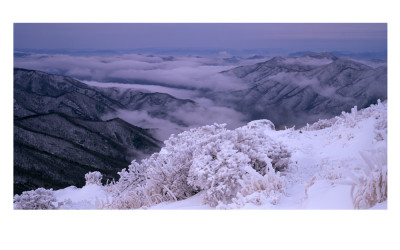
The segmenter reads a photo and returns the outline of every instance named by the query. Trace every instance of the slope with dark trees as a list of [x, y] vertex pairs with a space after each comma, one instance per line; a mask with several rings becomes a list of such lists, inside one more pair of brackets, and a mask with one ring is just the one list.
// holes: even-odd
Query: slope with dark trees
[[[103, 121], [101, 118], [106, 114], [112, 113], [122, 109], [131, 110], [145, 110], [156, 116], [168, 117], [168, 112], [182, 105], [195, 105], [194, 101], [178, 99], [166, 94], [158, 93], [143, 93], [139, 91], [129, 91], [121, 92], [111, 89], [104, 89], [92, 87], [69, 77], [49, 74], [39, 71], [14, 68], [14, 194], [19, 194], [24, 191], [41, 187], [58, 189], [73, 185], [79, 187], [85, 185], [83, 176], [89, 171], [100, 171], [103, 175], [103, 181], [118, 178], [117, 172], [128, 166], [133, 159], [139, 160], [160, 149], [162, 143], [153, 137], [148, 130], [130, 124], [118, 118]], [[155, 112], [162, 109], [164, 112]]]

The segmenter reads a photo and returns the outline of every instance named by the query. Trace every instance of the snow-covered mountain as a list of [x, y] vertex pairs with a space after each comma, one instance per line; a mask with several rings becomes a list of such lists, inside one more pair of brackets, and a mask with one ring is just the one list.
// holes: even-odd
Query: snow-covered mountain
[[238, 67], [221, 73], [242, 80], [249, 87], [229, 94], [224, 93], [218, 96], [242, 112], [247, 113], [251, 119], [259, 119], [264, 118], [273, 121], [277, 126], [284, 125], [289, 126], [293, 125], [300, 126], [314, 122], [319, 119], [331, 117], [337, 115], [342, 111], [349, 111], [354, 106], [361, 108], [367, 107], [378, 99], [387, 100], [387, 70], [386, 66], [374, 68], [353, 60], [336, 57], [329, 53], [319, 53], [296, 57], [276, 57], [264, 62], [253, 65]]
[[168, 94], [155, 92], [152, 93], [129, 89], [123, 91], [116, 88], [100, 88], [92, 87], [69, 77], [58, 75], [49, 74], [40, 71], [21, 69], [16, 68], [14, 71], [14, 116], [18, 117], [22, 117], [27, 115], [57, 112], [76, 117], [99, 120], [105, 115], [121, 109], [128, 110], [145, 110], [157, 116], [158, 111], [163, 111], [163, 117], [169, 112], [176, 111], [177, 107], [188, 106], [194, 107], [195, 103], [189, 100], [178, 99]]
[[[226, 79], [240, 80], [244, 87], [235, 91], [200, 91], [195, 102], [189, 99], [180, 99], [168, 94], [148, 91], [132, 87], [110, 87], [95, 85], [89, 85], [65, 76], [49, 74], [39, 71], [14, 68], [14, 192], [19, 194], [23, 191], [39, 187], [52, 188], [60, 188], [72, 185], [80, 187], [85, 183], [81, 176], [90, 171], [100, 171], [105, 179], [118, 178], [117, 172], [128, 165], [132, 159], [140, 160], [159, 150], [162, 143], [155, 138], [163, 140], [173, 133], [177, 134], [186, 129], [213, 123], [209, 120], [221, 122], [227, 121], [236, 124], [229, 129], [242, 126], [244, 118], [248, 121], [260, 119], [269, 119], [278, 128], [295, 125], [300, 127], [318, 120], [335, 117], [343, 111], [349, 112], [353, 107], [366, 108], [378, 99], [387, 100], [387, 66], [374, 67], [355, 60], [339, 58], [329, 53], [307, 54], [299, 57], [275, 57], [270, 60], [252, 65], [238, 67], [219, 73]], [[233, 107], [248, 117], [229, 108]], [[195, 188], [185, 193], [197, 192]], [[141, 129], [141, 127], [151, 128], [156, 130]], [[198, 140], [192, 137], [191, 144]], [[163, 138], [157, 136], [163, 133]]]
[[361, 110], [354, 107], [350, 113], [344, 113], [329, 120], [322, 120], [299, 129], [275, 130], [274, 126], [269, 120], [257, 120], [234, 130], [228, 130], [222, 125], [216, 124], [190, 130], [168, 139], [161, 151], [140, 162], [133, 161], [129, 167], [119, 172], [120, 178], [116, 183], [100, 185], [101, 174], [96, 172], [85, 175], [86, 184], [83, 188], [70, 187], [54, 191], [41, 189], [30, 191], [14, 198], [14, 208], [19, 209], [204, 209], [340, 209], [387, 209], [387, 104], [378, 100], [377, 104]]
[[193, 101], [178, 99], [164, 93], [147, 93], [132, 90], [122, 91], [111, 88], [95, 88], [68, 77], [49, 74], [43, 72], [15, 68], [14, 73], [14, 192], [17, 193], [37, 187], [60, 188], [72, 185], [81, 186], [85, 183], [79, 176], [89, 171], [100, 170], [104, 173], [106, 179], [117, 178], [117, 171], [124, 167], [133, 159], [140, 159], [158, 150], [162, 143], [153, 137], [149, 131], [130, 124], [118, 118], [102, 121], [103, 115], [115, 113], [120, 110], [146, 110], [151, 116], [174, 120], [168, 113], [175, 111], [178, 107], [191, 106], [195, 105]]

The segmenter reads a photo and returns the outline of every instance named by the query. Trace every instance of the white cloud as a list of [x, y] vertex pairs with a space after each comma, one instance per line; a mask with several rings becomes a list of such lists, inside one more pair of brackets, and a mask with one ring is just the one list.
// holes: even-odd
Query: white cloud
[[243, 84], [236, 79], [218, 73], [231, 68], [235, 65], [228, 64], [219, 58], [211, 58], [187, 56], [174, 57], [173, 61], [165, 61], [159, 56], [151, 56], [145, 55], [129, 54], [118, 56], [81, 56], [59, 55], [47, 55], [33, 54], [26, 57], [17, 57], [14, 61], [14, 66], [23, 68], [41, 70], [46, 72], [67, 75], [83, 80], [88, 80], [104, 82], [110, 79], [129, 80], [142, 80], [179, 87], [198, 89], [225, 90], [231, 90], [243, 88]]
[[167, 114], [175, 120], [179, 120], [188, 126], [182, 126], [167, 119], [162, 119], [155, 117], [149, 115], [147, 111], [143, 110], [130, 111], [128, 110], [119, 110], [114, 114], [107, 114], [102, 118], [106, 120], [118, 117], [136, 126], [152, 130], [154, 136], [158, 139], [163, 141], [169, 138], [170, 134], [177, 134], [189, 129], [206, 125], [217, 123], [226, 123], [229, 129], [233, 129], [242, 126], [246, 123], [245, 119], [246, 119], [245, 115], [227, 107], [216, 106], [211, 100], [205, 98], [195, 99], [195, 100], [198, 105], [194, 108], [190, 107], [182, 107], [176, 111], [170, 112]]
[[[174, 57], [172, 61], [164, 60], [159, 56], [154, 56], [131, 54], [116, 56], [81, 56], [59, 55], [45, 55], [33, 54], [27, 57], [15, 58], [14, 66], [23, 68], [41, 70], [47, 72], [71, 76], [80, 79], [88, 85], [107, 88], [114, 87], [122, 90], [133, 89], [148, 92], [154, 92], [167, 93], [177, 98], [194, 100], [197, 104], [195, 108], [181, 107], [176, 111], [168, 113], [169, 117], [184, 122], [188, 127], [179, 125], [169, 120], [152, 117], [144, 110], [130, 111], [120, 110], [115, 114], [105, 116], [104, 119], [119, 117], [134, 125], [145, 128], [154, 129], [156, 137], [162, 140], [167, 139], [172, 133], [176, 134], [188, 129], [214, 123], [227, 123], [228, 128], [235, 128], [244, 124], [245, 115], [227, 107], [218, 106], [211, 100], [201, 96], [201, 90], [206, 89], [214, 91], [231, 91], [246, 88], [240, 80], [218, 73], [234, 67], [223, 60], [223, 56], [230, 56], [222, 53], [215, 58], [208, 57], [184, 56]], [[130, 80], [135, 79], [145, 80], [153, 84], [138, 84], [110, 82], [106, 79], [113, 79]], [[156, 84], [164, 84], [163, 87]]]
[[136, 126], [141, 127], [146, 129], [150, 129], [153, 136], [162, 141], [168, 139], [171, 134], [177, 134], [185, 130], [186, 128], [178, 125], [170, 121], [158, 118], [152, 117], [145, 111], [136, 111], [120, 110], [115, 114], [109, 114], [104, 116], [103, 119], [106, 120], [118, 117]]

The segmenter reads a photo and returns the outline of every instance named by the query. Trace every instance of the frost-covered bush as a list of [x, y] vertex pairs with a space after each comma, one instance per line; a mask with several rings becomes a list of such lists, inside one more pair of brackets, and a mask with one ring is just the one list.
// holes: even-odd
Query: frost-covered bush
[[237, 194], [236, 198], [233, 199], [233, 203], [239, 208], [247, 203], [252, 203], [258, 205], [268, 202], [272, 204], [277, 204], [281, 196], [286, 185], [286, 179], [280, 175], [280, 172], [275, 172], [271, 165], [267, 165], [267, 174], [262, 175], [250, 167], [246, 167], [246, 171], [247, 173], [245, 177], [241, 182], [242, 187], [241, 192]]
[[335, 117], [330, 119], [323, 119], [316, 122], [310, 125], [309, 124], [301, 129], [308, 131], [325, 129], [334, 125], [341, 125], [347, 127], [352, 127], [356, 126], [358, 122], [366, 118], [373, 116], [376, 120], [376, 126], [377, 132], [376, 139], [381, 140], [385, 139], [386, 127], [386, 121], [387, 119], [386, 112], [382, 112], [383, 108], [386, 110], [387, 101], [381, 102], [378, 98], [377, 104], [373, 104], [369, 107], [361, 110], [357, 110], [357, 106], [353, 107], [350, 112], [342, 112], [341, 115]]
[[138, 208], [147, 205], [151, 203], [146, 201], [146, 196], [143, 188], [143, 184], [145, 181], [145, 170], [143, 164], [138, 164], [134, 159], [131, 164], [125, 169], [118, 173], [120, 177], [118, 182], [106, 185], [105, 190], [112, 193], [112, 203], [108, 199], [106, 202], [102, 201], [98, 201], [96, 207], [104, 209], [104, 208], [117, 209], [129, 209]]
[[86, 185], [90, 185], [93, 184], [97, 185], [101, 185], [102, 174], [100, 172], [96, 171], [92, 172], [90, 172], [86, 174], [85, 175]]
[[351, 110], [351, 112], [349, 113], [342, 111], [341, 116], [335, 118], [337, 118], [336, 124], [337, 123], [341, 123], [347, 125], [347, 127], [354, 127], [357, 125], [357, 121], [360, 120], [360, 116], [358, 113], [357, 106], [354, 106]]
[[192, 165], [189, 172], [188, 183], [193, 186], [206, 191], [204, 198], [204, 201], [212, 206], [216, 206], [221, 202], [225, 204], [228, 204], [232, 202], [232, 198], [236, 197], [237, 193], [241, 191], [241, 181], [246, 173], [244, 166], [249, 165], [250, 159], [247, 155], [237, 150], [231, 141], [218, 141], [213, 141], [195, 151]]
[[381, 149], [376, 151], [370, 152], [367, 154], [361, 153], [361, 156], [365, 163], [365, 164], [362, 168], [363, 172], [361, 176], [353, 176], [353, 180], [351, 192], [351, 196], [353, 200], [354, 208], [358, 209], [363, 208], [369, 208], [373, 206], [377, 203], [384, 202], [387, 198], [387, 159], [386, 150]]
[[379, 129], [384, 129], [386, 126], [386, 122], [387, 118], [386, 113], [387, 107], [387, 101], [382, 102], [378, 99], [376, 104], [374, 104], [367, 108], [361, 110], [357, 110], [357, 105], [352, 108], [350, 113], [343, 112], [340, 116], [335, 117], [336, 120], [335, 125], [341, 125], [345, 127], [355, 127], [358, 122], [367, 118], [373, 117], [376, 119], [376, 123], [381, 123], [381, 125], [375, 125]]
[[132, 189], [132, 187], [135, 187], [141, 184], [145, 181], [145, 171], [144, 166], [139, 164], [138, 164], [134, 159], [128, 167], [128, 169], [124, 169], [120, 172], [118, 172], [119, 177], [120, 176], [119, 180], [113, 187], [119, 191], [121, 193], [128, 189]]
[[241, 152], [243, 152], [250, 157], [252, 169], [253, 168], [262, 175], [266, 175], [267, 163], [271, 161], [272, 168], [276, 171], [282, 171], [288, 167], [291, 155], [287, 147], [281, 143], [274, 140], [267, 135], [269, 130], [274, 130], [274, 125], [268, 120], [257, 120], [249, 123], [245, 126], [235, 129], [234, 133], [236, 137], [234, 141], [236, 148]]
[[154, 199], [160, 199], [164, 201], [184, 199], [193, 195], [197, 191], [187, 183], [187, 177], [192, 158], [187, 155], [188, 152], [180, 152], [178, 150], [162, 154], [155, 154], [141, 163], [147, 165], [146, 178], [147, 176], [146, 187], [147, 194]]
[[141, 163], [147, 165], [146, 177], [147, 175], [146, 187], [147, 193], [154, 198], [158, 196], [163, 200], [178, 200], [187, 198], [195, 194], [199, 191], [197, 188], [189, 184], [187, 180], [189, 174], [189, 170], [192, 165], [194, 158], [193, 154], [196, 149], [201, 148], [211, 140], [212, 140], [226, 132], [225, 125], [213, 124], [215, 125], [205, 126], [189, 130], [177, 135], [173, 135], [165, 142], [165, 146], [158, 154], [154, 154], [149, 158]]
[[146, 195], [144, 188], [140, 185], [138, 185], [133, 188], [130, 188], [123, 191], [114, 193], [111, 203], [108, 197], [106, 201], [101, 200], [101, 201], [97, 200], [95, 205], [97, 209], [133, 209], [150, 206], [150, 205], [161, 202], [152, 201], [150, 197]]
[[20, 195], [15, 195], [14, 198], [15, 209], [34, 210], [56, 209], [56, 206], [53, 204], [57, 201], [55, 197], [52, 189], [48, 190], [47, 190], [43, 188], [37, 188], [39, 189], [24, 192]]
[[[128, 170], [121, 171], [119, 181], [113, 185], [113, 206], [123, 208], [135, 208], [143, 206], [148, 206], [165, 201], [185, 199], [201, 191], [205, 192], [204, 199], [205, 203], [215, 206], [219, 204], [229, 204], [255, 192], [263, 192], [274, 188], [280, 192], [281, 185], [275, 183], [281, 183], [283, 178], [277, 172], [286, 169], [289, 163], [290, 153], [284, 145], [268, 137], [268, 131], [273, 130], [274, 126], [269, 120], [254, 121], [243, 127], [233, 130], [227, 130], [224, 124], [216, 124], [193, 129], [177, 135], [173, 135], [165, 142], [165, 147], [159, 152], [144, 160], [140, 164], [133, 162]], [[257, 178], [253, 177], [256, 172]]]
[[[387, 113], [385, 112], [376, 112], [374, 116], [374, 117], [376, 121], [374, 126], [375, 140], [378, 141], [386, 141], [387, 139]], [[382, 106], [383, 106], [379, 101], [377, 106], [381, 105]]]
[[307, 131], [311, 131], [320, 130], [330, 127], [332, 127], [336, 121], [336, 118], [331, 118], [333, 119], [321, 119], [311, 125], [307, 124], [308, 125], [302, 128], [302, 129]]
[[[264, 191], [268, 189], [265, 182], [271, 181], [270, 183], [274, 182], [276, 178], [280, 178], [276, 171], [282, 171], [289, 165], [290, 154], [286, 147], [279, 143], [273, 140], [267, 135], [269, 131], [274, 129], [274, 125], [269, 120], [259, 120], [251, 122], [245, 126], [232, 131], [226, 130], [222, 132], [215, 137], [210, 137], [208, 141], [203, 143], [203, 147], [197, 147], [193, 154], [193, 163], [190, 169], [188, 181], [191, 185], [205, 191], [205, 202], [213, 206], [224, 204], [228, 204], [238, 200], [242, 196], [251, 195], [253, 192]], [[275, 186], [277, 190], [281, 187]]]

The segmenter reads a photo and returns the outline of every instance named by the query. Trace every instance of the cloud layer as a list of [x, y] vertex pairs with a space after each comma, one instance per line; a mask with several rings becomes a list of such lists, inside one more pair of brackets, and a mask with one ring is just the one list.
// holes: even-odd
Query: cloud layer
[[229, 108], [216, 105], [214, 100], [209, 99], [203, 93], [209, 91], [232, 91], [247, 88], [240, 80], [218, 73], [243, 64], [251, 64], [264, 59], [238, 59], [223, 51], [214, 57], [182, 56], [176, 57], [133, 54], [106, 56], [82, 56], [35, 54], [22, 54], [14, 59], [14, 66], [23, 68], [39, 70], [50, 73], [66, 75], [76, 78], [91, 86], [103, 88], [117, 88], [121, 90], [134, 89], [144, 92], [154, 92], [167, 93], [177, 98], [184, 99], [190, 99], [196, 102], [195, 108], [188, 109], [181, 107], [176, 111], [168, 113], [169, 117], [181, 122], [180, 124], [172, 122], [171, 119], [162, 119], [151, 116], [146, 110], [138, 110], [134, 111], [120, 110], [115, 114], [109, 114], [102, 118], [107, 119], [119, 117], [134, 125], [152, 130], [158, 139], [165, 140], [172, 134], [176, 134], [191, 128], [216, 123], [226, 123], [229, 128], [236, 128], [246, 123], [245, 115]]
[[41, 70], [50, 73], [60, 74], [74, 77], [80, 80], [86, 80], [102, 82], [117, 82], [144, 83], [149, 84], [191, 89], [228, 90], [240, 89], [244, 87], [242, 83], [236, 79], [220, 74], [219, 72], [244, 64], [254, 63], [258, 60], [239, 60], [225, 52], [221, 52], [218, 56], [214, 57], [181, 56], [177, 57], [157, 56], [148, 55], [130, 54], [114, 56], [82, 56], [60, 55], [28, 54], [22, 57], [15, 57], [14, 62], [14, 66], [23, 68]]
[[115, 114], [108, 114], [102, 118], [106, 120], [118, 117], [134, 125], [151, 130], [153, 135], [158, 139], [162, 141], [168, 139], [171, 134], [178, 134], [186, 130], [193, 128], [215, 123], [226, 123], [229, 129], [233, 129], [242, 126], [246, 123], [246, 117], [241, 113], [225, 107], [217, 106], [209, 100], [204, 99], [202, 100], [195, 100], [202, 105], [195, 109], [189, 110], [179, 110], [171, 113], [170, 115], [176, 119], [181, 121], [188, 126], [180, 125], [169, 120], [151, 116], [148, 112], [141, 110], [136, 111], [120, 110]]

